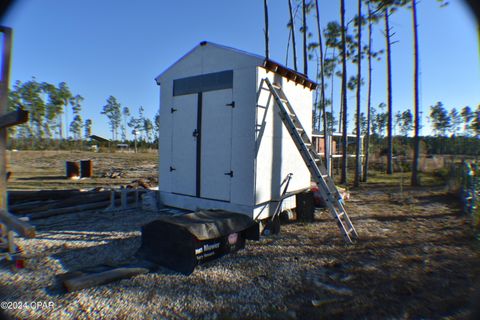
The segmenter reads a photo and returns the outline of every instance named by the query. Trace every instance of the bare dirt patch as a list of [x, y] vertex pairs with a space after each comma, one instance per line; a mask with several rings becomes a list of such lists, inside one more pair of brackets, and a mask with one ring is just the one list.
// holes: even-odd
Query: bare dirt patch
[[[47, 151], [18, 151], [16, 152], [8, 152], [9, 164], [7, 170], [13, 172], [8, 183], [8, 190], [34, 190], [57, 189], [73, 189], [114, 186], [124, 185], [140, 178], [154, 181], [158, 181], [158, 151], [136, 153], [128, 152], [105, 153], [87, 152]], [[79, 161], [82, 160], [93, 160], [93, 178], [77, 180], [66, 179], [65, 165], [66, 161]], [[112, 171], [121, 173], [112, 178]]]

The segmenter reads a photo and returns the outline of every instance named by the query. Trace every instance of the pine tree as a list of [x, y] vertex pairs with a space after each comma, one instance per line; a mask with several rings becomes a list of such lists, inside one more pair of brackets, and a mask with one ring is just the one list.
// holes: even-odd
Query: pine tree
[[457, 136], [458, 133], [461, 129], [461, 125], [463, 121], [462, 118], [461, 114], [455, 109], [457, 108], [452, 108], [450, 111], [449, 115], [451, 122], [451, 131], [454, 136]]
[[122, 128], [121, 133], [122, 131], [122, 140], [125, 141], [127, 140], [127, 134], [126, 130], [127, 124], [127, 120], [130, 115], [130, 111], [128, 107], [124, 107], [122, 110], [122, 117], [123, 121]]
[[346, 35], [345, 12], [345, 0], [341, 0], [340, 3], [341, 32], [341, 44], [342, 48], [341, 52], [342, 66], [342, 107], [343, 118], [342, 119], [343, 126], [342, 141], [342, 160], [341, 183], [346, 184], [347, 182], [347, 144], [348, 143], [347, 136], [347, 79], [346, 42]]
[[117, 140], [118, 130], [120, 126], [121, 122], [121, 106], [120, 104], [115, 97], [111, 96], [107, 99], [107, 103], [103, 108], [101, 114], [102, 114], [106, 115], [109, 120], [109, 123], [112, 134], [112, 140]]
[[433, 130], [435, 135], [446, 136], [448, 131], [451, 127], [451, 121], [449, 115], [447, 111], [443, 106], [443, 102], [437, 102], [436, 105], [430, 107], [430, 117], [432, 125]]
[[464, 106], [466, 107], [462, 108], [461, 115], [463, 119], [464, 125], [464, 132], [467, 136], [471, 134], [472, 132], [472, 126], [471, 128], [472, 121], [474, 118], [474, 114], [469, 106]]
[[288, 0], [290, 21], [288, 25], [290, 29], [292, 38], [293, 61], [293, 63], [295, 72], [296, 71], [298, 71], [297, 64], [296, 42], [295, 39], [295, 26], [294, 17], [292, 9], [292, 5], [291, 0]]
[[411, 186], [418, 186], [420, 183], [418, 177], [418, 168], [420, 148], [420, 139], [419, 134], [420, 126], [419, 103], [419, 64], [418, 41], [418, 30], [417, 17], [416, 0], [412, 0], [412, 15], [413, 37], [414, 42], [413, 46], [414, 50], [413, 55], [414, 53], [414, 138], [413, 140], [414, 150], [412, 167]]
[[84, 129], [84, 136], [85, 140], [88, 140], [92, 134], [92, 121], [91, 119], [87, 119], [85, 120]]
[[77, 141], [80, 140], [81, 140], [81, 131], [83, 126], [83, 122], [81, 116], [78, 114], [76, 114], [70, 124], [70, 132], [72, 133], [73, 137], [73, 139]]
[[360, 153], [361, 151], [361, 132], [360, 128], [361, 124], [361, 99], [361, 71], [362, 49], [361, 37], [362, 23], [362, 1], [358, 0], [358, 7], [357, 36], [357, 40], [358, 44], [357, 53], [357, 82], [356, 105], [356, 161], [354, 181], [354, 186], [359, 186], [361, 177], [361, 161], [362, 161]]
[[[62, 112], [59, 113], [58, 118], [59, 116], [60, 136], [62, 140], [63, 138], [63, 133], [62, 114], [65, 113], [65, 126], [69, 125], [68, 124], [68, 107], [70, 104], [73, 96], [68, 86], [65, 82], [61, 82], [58, 86], [56, 93], [59, 100], [61, 101], [62, 105]], [[66, 135], [67, 139], [68, 137], [68, 131], [65, 127]]]
[[155, 113], [154, 122], [154, 129], [157, 135], [158, 135], [158, 134], [160, 130], [160, 114], [158, 110], [156, 114]]

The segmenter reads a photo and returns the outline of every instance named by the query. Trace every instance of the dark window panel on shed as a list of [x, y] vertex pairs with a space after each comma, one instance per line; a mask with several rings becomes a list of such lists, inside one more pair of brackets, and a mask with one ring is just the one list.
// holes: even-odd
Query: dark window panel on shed
[[228, 70], [226, 71], [218, 72], [195, 76], [178, 79], [173, 81], [173, 95], [176, 96], [190, 94], [194, 93], [203, 92], [226, 89], [233, 88], [233, 70]]

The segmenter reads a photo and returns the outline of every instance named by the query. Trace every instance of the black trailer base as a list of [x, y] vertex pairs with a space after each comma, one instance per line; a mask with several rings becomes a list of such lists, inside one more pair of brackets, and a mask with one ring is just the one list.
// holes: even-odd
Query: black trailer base
[[259, 240], [259, 228], [256, 222], [246, 215], [220, 210], [204, 210], [177, 216], [165, 216], [142, 227], [141, 245], [136, 257], [147, 260], [170, 269], [187, 275], [191, 274], [196, 266], [244, 248], [246, 239]]

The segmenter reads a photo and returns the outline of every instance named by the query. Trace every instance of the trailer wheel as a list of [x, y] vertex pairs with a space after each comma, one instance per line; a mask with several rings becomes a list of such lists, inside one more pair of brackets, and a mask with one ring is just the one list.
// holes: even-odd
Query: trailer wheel
[[273, 220], [270, 218], [265, 219], [261, 221], [262, 227], [263, 227], [262, 234], [266, 236], [280, 233], [280, 229], [281, 223], [280, 224], [280, 219], [277, 215], [277, 217], [273, 218]]

